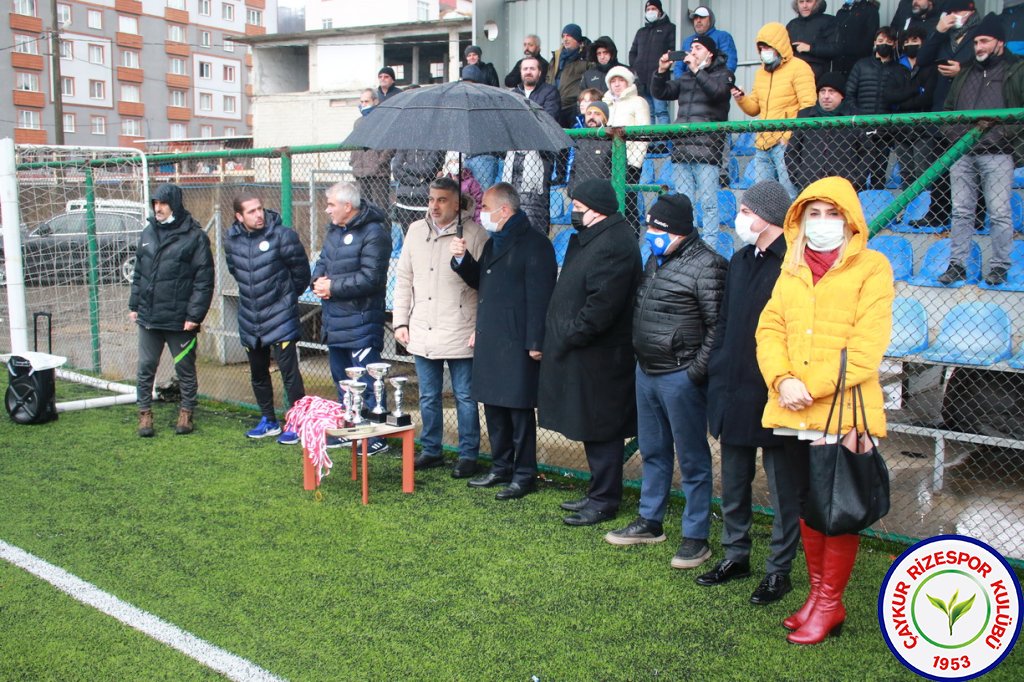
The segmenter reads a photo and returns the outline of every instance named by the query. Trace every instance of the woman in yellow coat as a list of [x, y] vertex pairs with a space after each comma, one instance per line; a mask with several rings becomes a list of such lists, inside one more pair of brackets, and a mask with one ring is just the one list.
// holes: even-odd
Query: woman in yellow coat
[[[885, 255], [867, 248], [868, 229], [854, 187], [844, 178], [828, 177], [808, 185], [788, 211], [784, 228], [788, 251], [773, 293], [762, 313], [756, 333], [758, 364], [770, 392], [761, 424], [786, 437], [786, 451], [791, 463], [807, 481], [809, 443], [823, 436], [835, 390], [842, 349], [847, 349], [845, 409], [840, 434], [852, 427], [851, 395], [854, 385], [862, 388], [870, 432], [877, 437], [885, 436], [885, 417], [878, 369], [890, 339], [894, 287], [892, 269]], [[859, 535], [826, 536], [800, 522], [811, 590], [804, 606], [784, 621], [792, 643], [815, 644], [839, 629], [846, 617], [841, 598], [854, 564], [859, 543]]]

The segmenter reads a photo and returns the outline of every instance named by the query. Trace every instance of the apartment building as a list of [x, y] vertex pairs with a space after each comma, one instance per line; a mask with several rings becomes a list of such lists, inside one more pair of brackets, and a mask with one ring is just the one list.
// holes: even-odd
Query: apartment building
[[138, 140], [251, 135], [252, 59], [249, 48], [235, 39], [276, 32], [278, 0], [60, 0], [54, 18], [48, 0], [11, 0], [9, 19], [0, 30], [0, 44], [10, 56], [0, 59], [0, 83], [11, 83], [11, 99], [0, 94], [0, 134], [14, 136], [16, 143], [51, 144], [55, 142], [54, 72], [50, 38], [55, 27], [60, 32], [59, 64], [64, 144], [90, 146], [139, 146]]

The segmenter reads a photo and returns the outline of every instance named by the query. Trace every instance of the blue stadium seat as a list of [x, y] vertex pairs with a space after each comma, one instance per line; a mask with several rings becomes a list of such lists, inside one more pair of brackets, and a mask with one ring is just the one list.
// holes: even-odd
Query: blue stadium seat
[[1014, 168], [1013, 176], [1013, 180], [1012, 187], [1015, 189], [1020, 189], [1024, 188], [1024, 167]]
[[946, 271], [949, 263], [951, 244], [951, 239], [940, 239], [929, 247], [918, 270], [918, 274], [910, 278], [909, 283], [913, 285], [931, 287], [960, 288], [967, 284], [977, 284], [981, 278], [982, 254], [977, 241], [973, 241], [966, 264], [967, 275], [966, 282], [962, 281], [947, 285], [938, 283], [938, 277]]
[[1022, 347], [1017, 353], [1007, 360], [1007, 364], [1011, 367], [1024, 370], [1024, 344]]
[[889, 357], [903, 357], [921, 352], [928, 347], [929, 337], [926, 312], [921, 302], [913, 298], [903, 297], [898, 297], [894, 300], [893, 307], [892, 330], [890, 345], [885, 355]]
[[387, 274], [385, 310], [391, 311], [394, 310], [394, 295], [397, 282], [397, 272], [398, 258], [391, 258]]
[[868, 241], [868, 247], [884, 254], [889, 260], [893, 268], [894, 280], [899, 281], [906, 281], [912, 276], [913, 260], [913, 250], [911, 244], [906, 238], [895, 235], [877, 235]]
[[1024, 241], [1015, 241], [1010, 256], [1011, 263], [1007, 275], [1007, 280], [1001, 285], [994, 286], [987, 283], [983, 280], [978, 284], [979, 288], [998, 291], [1020, 292], [1024, 291]]
[[669, 187], [669, 193], [675, 193], [675, 188], [674, 165], [671, 161], [667, 161], [662, 164], [662, 168], [658, 171], [655, 184], [663, 185]]
[[756, 150], [755, 143], [755, 134], [752, 132], [745, 132], [737, 135], [733, 138], [732, 143], [731, 153], [733, 157], [744, 156], [753, 156]]
[[733, 187], [740, 180], [739, 163], [737, 159], [733, 157], [729, 157], [727, 167], [728, 186]]
[[931, 200], [929, 190], [924, 190], [910, 201], [905, 209], [901, 220], [888, 226], [892, 232], [922, 234], [936, 234], [949, 230], [949, 225], [935, 226], [911, 226], [911, 221], [923, 219], [927, 215]]
[[[1016, 192], [1011, 192], [1010, 198], [1011, 218], [1013, 227], [1016, 232], [1024, 232], [1024, 199]], [[986, 211], [983, 228], [978, 230], [976, 234], [990, 234], [991, 229], [989, 212]]]
[[968, 302], [956, 305], [942, 320], [938, 337], [933, 345], [922, 353], [922, 357], [934, 362], [980, 366], [987, 366], [1009, 358], [1012, 353], [1012, 331], [1009, 317], [1003, 308], [993, 303]]
[[892, 172], [886, 183], [885, 188], [892, 190], [897, 190], [901, 188], [903, 183], [901, 172], [902, 170], [901, 165], [898, 161], [893, 164]]
[[393, 247], [391, 255], [392, 260], [400, 257], [404, 242], [404, 234], [400, 225], [396, 223], [392, 223], [391, 236]]
[[559, 232], [553, 237], [552, 242], [555, 252], [556, 262], [559, 268], [563, 265], [565, 256], [571, 236], [575, 234], [575, 230], [571, 229], [564, 229]]
[[559, 225], [569, 225], [571, 221], [571, 209], [572, 203], [564, 186], [551, 187], [550, 194], [549, 205], [550, 219], [552, 224]]
[[[718, 190], [717, 194], [719, 217], [719, 223], [730, 228], [734, 225], [738, 210], [737, 201], [735, 195], [731, 190]], [[703, 225], [703, 208], [701, 203], [697, 201], [694, 206], [694, 220], [696, 224]]]
[[735, 251], [735, 243], [733, 237], [733, 233], [728, 231], [720, 230], [714, 243], [710, 244], [718, 253], [724, 257], [727, 261], [731, 259]]
[[747, 164], [741, 176], [738, 181], [734, 182], [730, 185], [732, 189], [747, 189], [756, 183], [755, 172], [755, 164], [752, 158]]
[[866, 221], [870, 224], [881, 212], [885, 207], [893, 202], [895, 198], [893, 194], [888, 190], [865, 190], [857, 193], [858, 195]]
[[643, 161], [641, 169], [641, 174], [639, 180], [639, 184], [649, 184], [654, 181], [655, 173], [655, 169], [654, 160], [648, 155]]

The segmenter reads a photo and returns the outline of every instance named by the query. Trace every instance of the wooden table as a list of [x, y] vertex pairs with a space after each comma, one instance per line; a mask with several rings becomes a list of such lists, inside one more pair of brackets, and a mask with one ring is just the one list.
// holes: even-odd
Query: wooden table
[[[385, 424], [373, 424], [355, 428], [327, 428], [324, 435], [352, 440], [352, 480], [357, 480], [358, 447], [362, 442], [362, 501], [364, 505], [369, 503], [368, 440], [375, 437], [402, 437], [402, 491], [407, 494], [414, 493], [414, 426], [392, 426]], [[304, 489], [313, 490], [318, 487], [314, 467], [304, 449], [303, 459], [304, 465]]]

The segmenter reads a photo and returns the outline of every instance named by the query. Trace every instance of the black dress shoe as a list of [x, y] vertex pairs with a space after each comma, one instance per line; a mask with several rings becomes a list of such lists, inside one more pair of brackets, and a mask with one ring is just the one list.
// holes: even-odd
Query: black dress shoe
[[469, 478], [477, 472], [477, 464], [475, 460], [459, 458], [451, 473], [452, 478], [459, 479]]
[[583, 498], [576, 500], [561, 502], [560, 507], [565, 510], [574, 512], [582, 510], [588, 505], [590, 501], [588, 497], [583, 497]]
[[535, 491], [535, 486], [531, 484], [529, 485], [523, 485], [515, 482], [511, 482], [494, 496], [496, 500], [504, 500], [519, 499]]
[[430, 455], [423, 453], [416, 457], [414, 461], [414, 469], [418, 471], [434, 468], [444, 465], [444, 459], [442, 455]]
[[501, 474], [493, 472], [488, 473], [478, 477], [470, 479], [467, 486], [481, 488], [492, 487], [501, 484], [506, 484], [511, 482], [511, 474]]
[[772, 573], [765, 576], [765, 577], [749, 599], [751, 603], [757, 605], [766, 605], [775, 602], [779, 600], [792, 590], [791, 582], [788, 575], [780, 573]]
[[730, 581], [736, 579], [749, 577], [750, 573], [749, 562], [739, 562], [726, 559], [723, 559], [710, 571], [696, 578], [697, 584], [704, 586], [710, 586], [722, 584]]
[[575, 513], [563, 518], [564, 523], [571, 526], [586, 526], [593, 525], [614, 519], [617, 513], [599, 510], [593, 507], [584, 507]]

